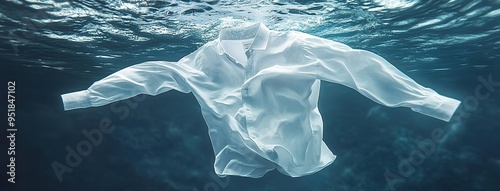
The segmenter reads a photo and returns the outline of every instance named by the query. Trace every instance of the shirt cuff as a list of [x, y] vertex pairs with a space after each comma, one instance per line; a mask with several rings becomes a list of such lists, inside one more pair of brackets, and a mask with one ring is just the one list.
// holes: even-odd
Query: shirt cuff
[[64, 108], [65, 111], [70, 110], [89, 107], [91, 106], [90, 96], [89, 95], [89, 91], [87, 90], [81, 90], [83, 91], [79, 91], [65, 94], [61, 95], [62, 100]]
[[424, 100], [424, 102], [421, 106], [421, 107], [411, 109], [415, 111], [444, 121], [449, 122], [451, 118], [460, 104], [461, 102], [455, 99], [450, 98], [437, 94], [435, 94], [431, 96]]

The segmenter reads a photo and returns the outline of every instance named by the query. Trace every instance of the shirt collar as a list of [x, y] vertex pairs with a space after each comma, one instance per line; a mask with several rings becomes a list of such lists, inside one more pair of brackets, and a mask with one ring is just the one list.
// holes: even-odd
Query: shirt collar
[[226, 47], [219, 42], [223, 40], [240, 40], [254, 38], [254, 39], [250, 48], [254, 50], [264, 50], [266, 49], [270, 31], [264, 24], [260, 23], [257, 23], [247, 27], [239, 28], [224, 29], [219, 33], [219, 37], [217, 40], [219, 44], [223, 50], [221, 50], [225, 52]]

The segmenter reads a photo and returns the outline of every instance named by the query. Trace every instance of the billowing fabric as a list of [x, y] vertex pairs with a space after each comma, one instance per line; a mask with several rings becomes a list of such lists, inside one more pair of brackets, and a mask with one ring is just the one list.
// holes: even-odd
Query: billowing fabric
[[152, 61], [130, 66], [94, 83], [86, 90], [61, 95], [65, 110], [99, 106], [125, 99], [141, 94], [155, 95], [172, 90], [194, 94], [201, 107], [202, 114], [207, 124], [215, 155], [215, 171], [219, 176], [234, 175], [249, 177], [261, 177], [267, 172], [276, 168], [282, 173], [294, 177], [315, 173], [332, 163], [336, 157], [322, 140], [323, 132], [323, 122], [317, 105], [321, 81], [337, 83], [350, 87], [377, 103], [391, 107], [408, 107], [417, 112], [448, 122], [460, 102], [443, 96], [428, 88], [423, 87], [401, 72], [381, 57], [371, 52], [351, 48], [345, 44], [294, 31], [284, 32], [272, 31], [262, 24], [257, 24], [244, 28], [227, 29], [220, 32], [218, 39], [209, 42], [194, 52], [176, 62]]

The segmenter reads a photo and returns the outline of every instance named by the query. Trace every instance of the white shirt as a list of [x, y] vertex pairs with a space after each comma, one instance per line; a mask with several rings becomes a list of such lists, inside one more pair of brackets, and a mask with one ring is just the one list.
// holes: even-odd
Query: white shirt
[[284, 32], [272, 31], [262, 24], [256, 24], [248, 27], [222, 30], [218, 39], [209, 42], [194, 52], [184, 57], [177, 62], [152, 61], [130, 66], [94, 83], [86, 90], [62, 95], [65, 110], [99, 106], [125, 99], [141, 94], [157, 95], [173, 89], [185, 93], [193, 93], [200, 105], [203, 116], [207, 124], [215, 155], [215, 171], [219, 176], [234, 175], [249, 177], [261, 177], [267, 172], [276, 168], [282, 173], [295, 177], [315, 173], [332, 163], [336, 157], [322, 140], [323, 132], [323, 122], [317, 105], [321, 81], [339, 83], [354, 89], [363, 95], [380, 104], [391, 107], [408, 107], [417, 112], [443, 120], [448, 122], [460, 102], [440, 95], [428, 88], [423, 87], [401, 72], [381, 57], [368, 51], [353, 49], [344, 44], [295, 31]]

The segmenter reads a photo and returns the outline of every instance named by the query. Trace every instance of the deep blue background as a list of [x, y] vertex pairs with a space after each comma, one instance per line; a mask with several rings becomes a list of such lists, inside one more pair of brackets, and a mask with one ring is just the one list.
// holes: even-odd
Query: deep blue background
[[[324, 119], [324, 141], [338, 157], [332, 165], [315, 174], [299, 178], [291, 178], [274, 171], [259, 179], [232, 177], [221, 179], [212, 177], [214, 157], [204, 121], [198, 104], [192, 95], [172, 91], [158, 96], [143, 96], [140, 102], [130, 99], [138, 107], [132, 108], [124, 101], [117, 103], [115, 107], [127, 107], [130, 113], [125, 117], [110, 105], [64, 112], [59, 95], [87, 88], [96, 81], [122, 68], [148, 60], [177, 60], [215, 37], [220, 28], [228, 27], [221, 18], [228, 15], [234, 17], [233, 23], [263, 22], [273, 30], [298, 30], [345, 43], [353, 47], [370, 50], [382, 56], [419, 83], [444, 95], [464, 101], [474, 98], [476, 87], [481, 86], [478, 76], [491, 77], [500, 83], [500, 29], [498, 25], [500, 5], [497, 1], [392, 1], [397, 2], [409, 2], [412, 6], [378, 10], [369, 9], [384, 7], [377, 1], [336, 1], [333, 10], [327, 2], [299, 1], [276, 1], [263, 4], [263, 19], [255, 19], [254, 15], [231, 10], [223, 14], [217, 11], [223, 6], [238, 7], [238, 3], [228, 5], [221, 1], [180, 1], [176, 2], [144, 1], [138, 7], [151, 7], [148, 14], [116, 8], [116, 1], [58, 1], [51, 2], [33, 1], [5, 2], [0, 5], [0, 38], [0, 116], [6, 116], [6, 97], [7, 81], [16, 80], [16, 124], [19, 130], [16, 135], [16, 185], [6, 182], [6, 130], [1, 130], [0, 190], [191, 190], [300, 190], [390, 190], [384, 172], [398, 174], [399, 156], [405, 158], [418, 147], [413, 141], [431, 138], [431, 131], [441, 128], [445, 133], [445, 141], [436, 145], [436, 151], [426, 157], [422, 164], [414, 166], [415, 171], [408, 177], [394, 185], [395, 190], [499, 190], [500, 184], [500, 87], [496, 87], [487, 100], [480, 100], [478, 108], [463, 107], [472, 102], [466, 102], [458, 109], [469, 113], [469, 117], [455, 115], [451, 122], [447, 123], [413, 112], [406, 108], [387, 108], [374, 103], [353, 90], [336, 84], [322, 83], [319, 107]], [[59, 182], [51, 166], [54, 161], [64, 163], [67, 145], [73, 148], [86, 137], [80, 131], [98, 129], [101, 119], [110, 119], [116, 127], [112, 133], [103, 135], [103, 141], [70, 173], [63, 174], [63, 181]], [[139, 27], [155, 22], [178, 33], [159, 34], [144, 32]], [[88, 11], [77, 17], [54, 14], [63, 12], [64, 7], [94, 10], [97, 14]], [[307, 25], [299, 19], [318, 18], [323, 18], [318, 25]], [[74, 37], [85, 36], [95, 38], [89, 41], [67, 40]], [[6, 117], [0, 117], [1, 129], [5, 127]], [[119, 19], [106, 21], [110, 14]], [[133, 31], [125, 36], [119, 32], [128, 30]], [[281, 23], [296, 23], [302, 28]], [[109, 25], [118, 30], [108, 30]], [[138, 37], [148, 38], [141, 42]], [[57, 39], [53, 34], [63, 35]], [[110, 57], [95, 57], [103, 54]]]

